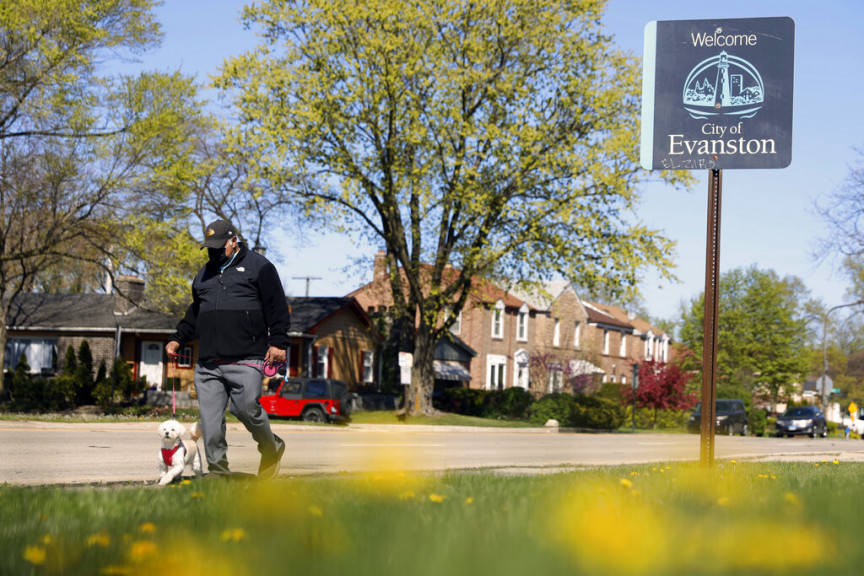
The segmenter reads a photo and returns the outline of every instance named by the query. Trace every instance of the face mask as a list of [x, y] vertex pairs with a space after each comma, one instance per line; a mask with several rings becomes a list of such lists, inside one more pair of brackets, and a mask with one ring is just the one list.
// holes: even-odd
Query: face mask
[[221, 267], [228, 263], [231, 257], [225, 255], [225, 248], [208, 248], [208, 257], [210, 263], [216, 266]]

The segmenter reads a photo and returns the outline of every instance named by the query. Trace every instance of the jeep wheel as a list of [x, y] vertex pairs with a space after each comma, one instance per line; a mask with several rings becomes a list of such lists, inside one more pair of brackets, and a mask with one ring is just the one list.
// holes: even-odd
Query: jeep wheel
[[327, 420], [326, 415], [322, 409], [318, 407], [312, 406], [314, 407], [307, 407], [302, 414], [302, 420], [308, 422], [312, 422], [325, 423]]

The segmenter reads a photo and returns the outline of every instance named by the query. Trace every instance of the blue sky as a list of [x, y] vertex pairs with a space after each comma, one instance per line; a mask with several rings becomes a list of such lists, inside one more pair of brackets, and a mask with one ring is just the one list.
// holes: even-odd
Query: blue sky
[[[856, 156], [854, 147], [864, 147], [864, 79], [862, 73], [864, 3], [859, 0], [728, 0], [717, 4], [669, 0], [610, 0], [604, 22], [618, 45], [638, 56], [642, 55], [645, 24], [653, 20], [683, 20], [716, 18], [791, 17], [796, 23], [793, 137], [792, 163], [788, 168], [776, 170], [724, 170], [720, 261], [721, 271], [752, 265], [801, 278], [814, 297], [832, 306], [846, 301], [847, 281], [827, 263], [817, 264], [810, 255], [816, 241], [827, 233], [813, 203], [840, 186]], [[707, 173], [695, 172], [698, 181], [689, 192], [658, 184], [644, 185], [638, 217], [677, 242], [676, 272], [680, 283], [662, 282], [656, 274], [647, 274], [641, 287], [650, 315], [660, 318], [678, 317], [680, 305], [698, 296], [704, 288], [707, 205]], [[236, 19], [243, 2], [203, 0], [169, 0], [156, 11], [166, 34], [161, 48], [142, 56], [141, 69], [180, 70], [206, 82], [218, 69], [225, 58], [251, 48], [257, 40], [251, 32], [244, 31]], [[376, 247], [357, 246], [337, 236], [299, 237], [288, 232], [277, 245], [268, 247], [268, 255], [277, 264], [288, 294], [303, 296], [307, 277], [311, 277], [310, 296], [340, 296], [371, 280], [371, 267], [352, 267], [353, 260], [371, 256]]]

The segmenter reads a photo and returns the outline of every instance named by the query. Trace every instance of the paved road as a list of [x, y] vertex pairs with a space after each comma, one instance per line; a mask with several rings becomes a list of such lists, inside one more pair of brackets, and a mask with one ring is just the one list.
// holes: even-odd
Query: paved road
[[[699, 437], [695, 435], [665, 434], [581, 434], [533, 429], [490, 429], [449, 427], [352, 425], [347, 427], [301, 425], [274, 423], [274, 431], [287, 441], [288, 449], [283, 460], [282, 476], [382, 470], [425, 471], [490, 468], [506, 473], [533, 473], [588, 466], [677, 461], [699, 461]], [[120, 482], [154, 483], [158, 475], [159, 442], [156, 423], [67, 424], [38, 422], [0, 422], [0, 483], [24, 485], [77, 484]], [[813, 460], [834, 459], [864, 461], [864, 441], [840, 439], [717, 437], [715, 447], [716, 459], [760, 460]], [[238, 424], [228, 425], [229, 459], [234, 472], [256, 473], [259, 459], [253, 438]]]

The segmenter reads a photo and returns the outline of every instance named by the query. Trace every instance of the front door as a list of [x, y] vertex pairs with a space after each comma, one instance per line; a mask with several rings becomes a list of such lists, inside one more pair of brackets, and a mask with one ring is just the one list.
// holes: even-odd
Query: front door
[[141, 349], [139, 371], [139, 378], [146, 377], [148, 388], [154, 386], [161, 391], [163, 382], [163, 364], [162, 343], [154, 341], [141, 341]]

